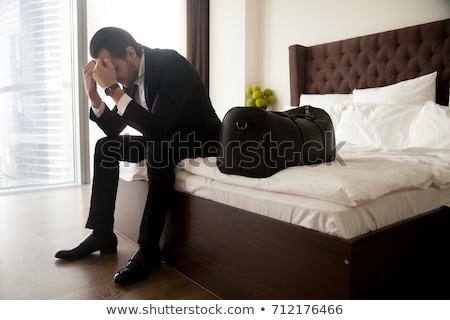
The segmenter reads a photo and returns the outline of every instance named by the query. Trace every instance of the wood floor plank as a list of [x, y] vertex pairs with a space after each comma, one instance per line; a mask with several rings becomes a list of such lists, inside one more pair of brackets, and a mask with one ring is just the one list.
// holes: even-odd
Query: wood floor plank
[[119, 241], [117, 254], [106, 255], [94, 254], [87, 258], [77, 261], [62, 261], [54, 258], [54, 253], [60, 249], [72, 247], [81, 241], [90, 232], [84, 228], [90, 200], [90, 187], [75, 187], [58, 190], [41, 191], [0, 196], [0, 299], [20, 300], [25, 299], [53, 300], [64, 299], [125, 299], [130, 300], [153, 299], [163, 299], [168, 300], [185, 299], [208, 300], [217, 298], [167, 265], [155, 270], [149, 278], [142, 282], [131, 286], [119, 286], [112, 282], [113, 274], [124, 265], [137, 248], [135, 244], [118, 235]]

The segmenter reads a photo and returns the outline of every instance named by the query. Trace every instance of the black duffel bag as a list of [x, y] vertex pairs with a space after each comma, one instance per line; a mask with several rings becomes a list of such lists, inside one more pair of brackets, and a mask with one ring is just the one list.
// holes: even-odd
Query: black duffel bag
[[330, 117], [325, 110], [309, 106], [304, 106], [284, 112], [276, 112], [266, 111], [257, 107], [235, 107], [228, 111], [223, 120], [220, 137], [220, 145], [217, 160], [218, 169], [223, 173], [259, 178], [268, 177], [285, 168], [294, 166], [315, 164], [334, 160], [336, 152], [334, 130]]

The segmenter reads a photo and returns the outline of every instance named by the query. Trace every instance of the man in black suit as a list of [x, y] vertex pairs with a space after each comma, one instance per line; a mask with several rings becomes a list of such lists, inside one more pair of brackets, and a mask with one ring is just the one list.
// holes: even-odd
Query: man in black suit
[[[114, 283], [127, 284], [143, 280], [163, 261], [159, 242], [163, 229], [175, 178], [174, 167], [181, 159], [215, 155], [220, 128], [220, 122], [211, 104], [207, 91], [193, 66], [174, 50], [152, 49], [140, 45], [127, 31], [118, 28], [108, 27], [99, 30], [93, 37], [90, 43], [90, 53], [93, 59], [83, 67], [85, 90], [91, 102], [90, 119], [96, 122], [107, 136], [97, 141], [94, 158], [94, 171], [90, 209], [86, 227], [94, 231], [74, 249], [58, 251], [54, 257], [70, 260], [81, 259], [97, 251], [103, 254], [117, 252], [117, 238], [113, 232], [114, 212], [119, 173], [119, 161], [138, 162], [146, 158], [149, 178], [149, 190], [140, 227], [139, 248], [126, 265], [115, 274]], [[112, 98], [116, 105], [112, 110], [106, 107], [97, 91], [97, 85], [104, 89], [106, 94]], [[123, 136], [119, 135], [127, 124], [141, 132], [143, 136]]]

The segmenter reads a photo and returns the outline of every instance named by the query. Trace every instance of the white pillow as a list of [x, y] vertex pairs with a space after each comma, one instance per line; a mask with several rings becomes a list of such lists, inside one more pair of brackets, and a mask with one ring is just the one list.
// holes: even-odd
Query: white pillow
[[450, 108], [446, 106], [442, 106], [432, 102], [427, 102], [412, 124], [410, 130], [408, 147], [417, 147], [443, 149], [450, 149]]
[[299, 106], [303, 106], [308, 105], [320, 108], [331, 107], [335, 105], [343, 103], [348, 100], [352, 100], [353, 94], [300, 94], [300, 101]]
[[403, 105], [418, 105], [423, 106], [428, 101], [435, 101], [436, 97], [436, 83], [437, 71], [429, 74], [409, 80], [402, 81], [392, 85], [382, 87], [363, 89], [357, 89], [353, 90], [353, 101], [356, 103], [371, 103], [380, 104]]
[[397, 149], [402, 149], [407, 147], [409, 133], [411, 125], [423, 107], [410, 105], [406, 106], [397, 106], [394, 108], [390, 105], [382, 104], [378, 105], [372, 104], [353, 104], [346, 107], [341, 114], [340, 120], [336, 129], [336, 138], [337, 142], [343, 141], [357, 145], [380, 148]]

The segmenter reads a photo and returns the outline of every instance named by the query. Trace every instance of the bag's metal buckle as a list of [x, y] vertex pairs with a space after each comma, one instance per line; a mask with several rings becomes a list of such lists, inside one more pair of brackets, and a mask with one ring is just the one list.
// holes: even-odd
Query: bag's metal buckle
[[315, 120], [315, 116], [311, 114], [310, 107], [311, 106], [307, 105], [304, 107], [305, 113], [305, 119], [314, 121]]
[[310, 107], [311, 106], [307, 105], [304, 107], [305, 113], [305, 114], [308, 118], [311, 114], [310, 111]]
[[248, 125], [247, 121], [239, 120], [235, 122], [237, 129], [242, 131], [246, 129]]

